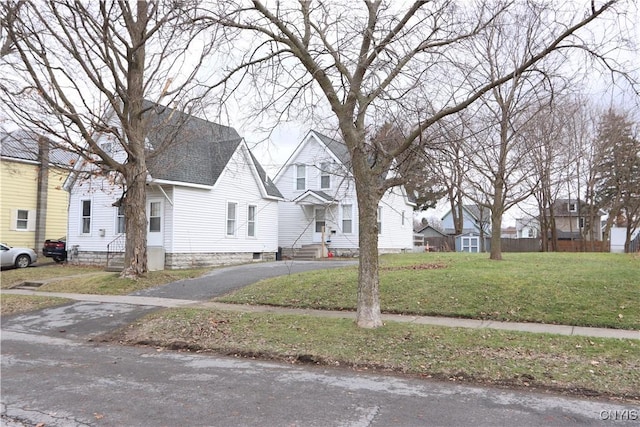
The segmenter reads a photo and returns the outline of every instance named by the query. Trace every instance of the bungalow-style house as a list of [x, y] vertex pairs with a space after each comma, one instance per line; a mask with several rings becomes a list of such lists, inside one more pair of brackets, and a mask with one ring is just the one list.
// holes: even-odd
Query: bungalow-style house
[[583, 201], [576, 199], [557, 199], [552, 206], [555, 222], [557, 232], [558, 240], [578, 240], [585, 236], [586, 240], [591, 240], [590, 231], [584, 229], [590, 227], [593, 234], [593, 240], [598, 241], [602, 241], [601, 217], [606, 214], [601, 209], [596, 209], [591, 225], [589, 222], [589, 206]]
[[3, 188], [0, 194], [1, 217], [0, 224], [0, 241], [13, 246], [33, 248], [36, 252], [40, 252], [46, 239], [59, 239], [66, 235], [67, 225], [68, 193], [62, 188], [73, 158], [71, 154], [63, 150], [50, 147], [50, 143], [46, 138], [20, 130], [9, 133], [0, 133], [1, 158], [0, 167], [0, 176]]
[[[198, 266], [212, 266], [248, 262], [254, 260], [274, 260], [278, 249], [278, 204], [282, 196], [235, 129], [210, 122], [161, 105], [146, 102], [149, 128], [146, 150], [159, 150], [148, 161], [147, 191], [146, 198], [148, 263], [150, 270], [187, 268]], [[68, 234], [67, 246], [73, 262], [106, 265], [108, 252], [123, 248], [125, 234], [123, 211], [119, 203], [123, 190], [112, 178], [97, 176], [82, 178], [81, 171], [90, 167], [84, 164], [68, 183], [70, 194]], [[125, 155], [120, 145], [101, 135], [101, 147], [122, 159]], [[161, 147], [168, 135], [173, 143]]]
[[[304, 138], [274, 178], [274, 182], [286, 200], [279, 208], [279, 243], [285, 256], [295, 256], [315, 258], [323, 256], [353, 256], [358, 253], [359, 245], [358, 207], [354, 180], [350, 167], [350, 157], [345, 144], [311, 130]], [[395, 187], [388, 190], [382, 198], [377, 210], [379, 226], [378, 246], [380, 253], [399, 252], [412, 249], [413, 243], [413, 209], [415, 204], [409, 197], [403, 187]]]
[[[451, 209], [441, 218], [445, 233], [451, 236], [455, 236], [455, 250], [458, 252], [479, 252], [489, 250], [491, 227], [491, 218], [489, 208], [482, 208], [477, 205], [463, 205], [462, 209], [463, 215], [463, 228], [462, 233], [456, 235]], [[480, 236], [484, 234], [484, 245], [481, 243]]]

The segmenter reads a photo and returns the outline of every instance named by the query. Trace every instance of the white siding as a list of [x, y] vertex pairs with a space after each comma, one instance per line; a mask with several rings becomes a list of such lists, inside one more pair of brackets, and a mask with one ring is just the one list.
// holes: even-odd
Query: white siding
[[[294, 204], [292, 200], [303, 194], [306, 190], [319, 190], [331, 195], [338, 202], [327, 208], [326, 215], [327, 236], [331, 239], [330, 247], [344, 249], [355, 249], [359, 248], [358, 235], [358, 208], [353, 179], [345, 174], [344, 170], [329, 153], [322, 143], [317, 140], [311, 133], [277, 177], [275, 182], [286, 201], [279, 205], [279, 245], [286, 248], [298, 248], [303, 245], [312, 244], [314, 228], [313, 207]], [[384, 207], [383, 230], [378, 244], [381, 249], [399, 250], [413, 247], [412, 209], [398, 187], [386, 193], [380, 204]], [[337, 173], [332, 176], [330, 189], [321, 189], [320, 176], [320, 164], [332, 161]], [[349, 204], [353, 206], [352, 233], [342, 233], [342, 204]], [[305, 190], [295, 190], [296, 171], [294, 166], [298, 164], [307, 164], [307, 185]], [[404, 210], [405, 222], [402, 226], [402, 214]], [[335, 234], [330, 233], [334, 230]]]
[[[257, 178], [254, 174], [245, 148], [242, 144], [232, 158], [213, 189], [203, 189], [180, 186], [162, 185], [165, 194], [154, 183], [148, 186], [147, 198], [163, 199], [164, 246], [167, 253], [258, 252], [276, 252], [278, 247], [278, 201], [263, 198]], [[116, 208], [112, 206], [122, 193], [121, 188], [113, 188], [109, 182], [101, 178], [92, 178], [88, 180], [77, 180], [71, 190], [69, 210], [68, 247], [78, 245], [80, 251], [106, 251], [108, 243], [117, 237], [116, 228]], [[236, 237], [227, 239], [225, 223], [226, 204], [229, 199], [238, 202], [238, 231]], [[80, 201], [87, 198], [92, 200], [91, 235], [79, 234]], [[246, 222], [247, 208], [249, 204], [257, 206], [256, 237], [247, 237]], [[100, 235], [99, 229], [105, 229], [104, 237]]]
[[[379, 238], [379, 249], [411, 249], [413, 245], [413, 233], [412, 206], [408, 205], [405, 197], [398, 186], [387, 191], [383, 197], [379, 206], [383, 208], [382, 225], [382, 229]], [[403, 212], [404, 214], [404, 225], [403, 222]]]
[[[257, 181], [243, 147], [234, 154], [213, 190], [199, 189], [175, 186], [174, 197], [173, 243], [166, 250], [171, 253], [251, 252], [276, 252], [278, 245], [277, 239], [278, 233], [278, 202], [263, 198]], [[227, 202], [237, 202], [237, 230], [235, 237], [226, 236], [226, 216]], [[247, 213], [248, 205], [257, 206], [256, 237], [247, 237]]]

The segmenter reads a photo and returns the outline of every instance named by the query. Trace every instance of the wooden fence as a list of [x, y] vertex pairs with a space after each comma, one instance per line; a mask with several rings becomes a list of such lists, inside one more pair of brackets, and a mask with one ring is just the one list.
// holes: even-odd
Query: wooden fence
[[559, 240], [557, 243], [557, 252], [610, 252], [609, 242], [599, 241], [595, 241], [575, 240], [571, 241], [567, 240]]
[[[414, 250], [419, 252], [423, 251], [434, 252], [444, 252], [455, 251], [455, 239], [453, 236], [439, 237], [425, 237], [420, 234], [414, 234]], [[557, 252], [610, 252], [609, 242], [595, 241], [585, 241], [579, 240], [569, 241], [559, 240], [557, 248]], [[501, 241], [502, 252], [540, 252], [542, 249], [540, 239], [527, 238], [517, 239], [502, 238]], [[634, 252], [640, 250], [640, 235], [633, 243], [630, 252]]]

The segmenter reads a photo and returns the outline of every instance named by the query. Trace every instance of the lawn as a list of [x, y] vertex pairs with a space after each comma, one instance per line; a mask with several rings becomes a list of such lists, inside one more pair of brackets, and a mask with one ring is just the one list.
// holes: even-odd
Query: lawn
[[481, 329], [452, 328], [389, 322], [375, 330], [358, 328], [352, 320], [262, 313], [240, 313], [186, 308], [166, 310], [154, 313], [103, 339], [133, 345], [145, 345], [183, 351], [212, 352], [240, 357], [280, 360], [290, 363], [302, 363], [399, 373], [456, 382], [475, 383], [534, 389], [543, 389], [582, 396], [597, 396], [619, 398], [635, 401], [640, 400], [640, 341], [562, 336]]
[[[504, 253], [504, 261], [490, 261], [486, 254], [426, 253], [382, 256], [380, 264], [380, 294], [382, 311], [388, 313], [443, 316], [525, 322], [531, 322], [631, 329], [640, 329], [640, 257], [634, 255], [599, 253]], [[219, 299], [223, 302], [337, 310], [356, 310], [357, 267], [349, 267], [344, 269], [316, 271], [265, 280]]]

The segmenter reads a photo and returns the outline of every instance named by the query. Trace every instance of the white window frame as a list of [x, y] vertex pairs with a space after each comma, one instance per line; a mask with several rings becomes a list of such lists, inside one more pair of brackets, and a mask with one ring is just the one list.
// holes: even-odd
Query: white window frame
[[115, 207], [115, 220], [114, 229], [116, 235], [122, 234], [126, 234], [126, 221], [124, 213], [124, 207], [121, 203], [121, 205]]
[[577, 212], [577, 203], [573, 202], [569, 202], [571, 203], [568, 203], [568, 212]]
[[[474, 253], [478, 253], [480, 252], [479, 237], [477, 236], [461, 236], [461, 248], [462, 252]], [[471, 250], [471, 249], [475, 248], [476, 250], [475, 252]], [[473, 245], [472, 242], [476, 242]]]
[[[17, 208], [19, 209], [11, 209], [11, 215], [10, 230], [20, 232], [30, 232], [35, 231], [36, 215], [36, 211], [27, 209]], [[21, 212], [26, 212], [26, 218], [19, 218]], [[23, 227], [18, 227], [19, 222], [25, 226]]]
[[[257, 205], [248, 204], [247, 209], [247, 237], [253, 238], [257, 237], [257, 217], [258, 209]], [[252, 219], [251, 212], [253, 209], [253, 217]]]
[[[329, 171], [330, 163], [321, 163], [320, 167], [319, 178], [319, 188], [322, 189], [331, 189], [331, 175]], [[326, 186], [323, 185], [323, 179], [326, 178], [328, 185]]]
[[[306, 190], [307, 186], [307, 168], [305, 164], [295, 164], [294, 167], [294, 177], [295, 175], [294, 184], [294, 190], [301, 191]], [[301, 167], [304, 174], [304, 176], [300, 176], [299, 174]], [[299, 185], [300, 181], [303, 184], [301, 189]]]
[[584, 217], [578, 217], [577, 219], [577, 223], [578, 229], [582, 229], [585, 228], [586, 222]]
[[[226, 229], [225, 230], [225, 234], [227, 238], [232, 238], [237, 236], [237, 230], [238, 206], [238, 202], [232, 201], [227, 201], [226, 205], [226, 209], [225, 218], [226, 218], [225, 225]], [[233, 205], [234, 207], [233, 218], [230, 218], [229, 213], [229, 208]], [[232, 233], [229, 233], [230, 229], [230, 225]]]
[[[90, 199], [81, 199], [79, 209], [79, 234], [88, 236], [92, 234], [91, 232], [92, 228], [93, 200], [89, 198]], [[89, 202], [89, 214], [85, 216], [84, 208], [85, 202]], [[88, 231], [85, 231], [85, 220], [88, 220]]]
[[378, 230], [378, 234], [380, 235], [382, 234], [383, 216], [383, 210], [382, 206], [378, 206], [377, 211], [377, 218]]
[[[341, 222], [342, 230], [343, 234], [353, 234], [354, 226], [353, 228], [354, 223], [353, 218], [353, 203], [345, 203], [341, 205]], [[345, 225], [347, 221], [349, 225], [349, 229], [347, 232]], [[345, 217], [345, 211], [346, 213], [348, 208], [349, 217]]]

